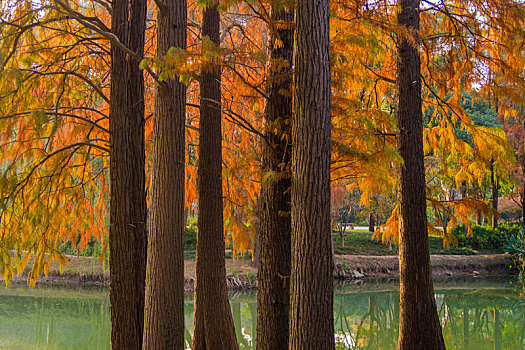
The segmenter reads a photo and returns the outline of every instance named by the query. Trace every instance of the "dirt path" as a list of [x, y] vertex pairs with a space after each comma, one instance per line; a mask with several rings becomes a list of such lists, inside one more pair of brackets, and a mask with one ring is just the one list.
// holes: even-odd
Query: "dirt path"
[[[461, 276], [493, 276], [510, 275], [514, 273], [512, 267], [513, 263], [511, 257], [502, 253], [492, 255], [435, 255], [431, 256], [434, 277]], [[397, 278], [399, 274], [398, 256], [337, 255], [336, 260], [337, 267], [334, 272], [334, 278], [349, 280], [353, 279], [376, 278]], [[70, 261], [66, 266], [66, 270], [63, 274], [59, 273], [57, 264], [52, 265], [47, 277], [42, 276], [38, 283], [56, 283], [102, 285], [108, 286], [109, 280], [109, 270], [107, 264], [92, 258], [69, 256]], [[256, 275], [257, 269], [251, 266], [249, 261], [226, 259], [227, 279], [228, 288], [233, 290], [257, 288]], [[188, 259], [185, 263], [185, 290], [189, 291], [193, 290], [195, 267], [195, 261]], [[27, 270], [21, 276], [13, 277], [13, 282], [24, 282], [27, 278]]]

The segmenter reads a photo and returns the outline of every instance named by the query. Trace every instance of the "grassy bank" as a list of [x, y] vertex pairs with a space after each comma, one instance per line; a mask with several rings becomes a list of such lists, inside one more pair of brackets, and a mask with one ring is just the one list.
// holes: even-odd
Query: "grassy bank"
[[[352, 231], [346, 231], [344, 243], [344, 247], [341, 247], [341, 242], [339, 234], [334, 234], [334, 248], [335, 254], [344, 255], [390, 255], [388, 256], [398, 255], [398, 250], [396, 246], [392, 244], [392, 250], [380, 241], [372, 240], [372, 233], [367, 231]], [[430, 253], [436, 255], [467, 255], [490, 254], [495, 254], [504, 253], [503, 247], [496, 249], [475, 249], [471, 247], [457, 247], [451, 246], [449, 250], [443, 247], [443, 239], [440, 237], [429, 237], [429, 243]]]

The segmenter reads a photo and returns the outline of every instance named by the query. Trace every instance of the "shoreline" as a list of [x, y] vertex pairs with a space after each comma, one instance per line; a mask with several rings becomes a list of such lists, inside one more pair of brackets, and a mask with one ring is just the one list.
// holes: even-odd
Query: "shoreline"
[[[513, 259], [508, 254], [494, 254], [492, 255], [432, 255], [431, 259], [433, 279], [440, 279], [452, 277], [471, 277], [512, 276], [516, 275]], [[386, 279], [399, 280], [399, 264], [397, 256], [336, 255], [335, 259], [336, 265], [334, 272], [334, 281], [350, 281], [379, 280]], [[57, 269], [50, 269], [48, 276], [40, 276], [37, 285], [53, 284], [88, 285], [109, 287], [109, 274], [107, 270], [101, 271], [92, 270], [88, 272], [76, 271], [66, 271], [60, 275]], [[248, 262], [227, 259], [227, 268], [230, 267], [229, 272], [226, 277], [228, 290], [232, 291], [241, 290], [252, 290], [257, 289], [256, 268], [250, 266]], [[189, 292], [194, 291], [194, 283], [193, 270], [194, 262], [186, 260], [184, 291]], [[27, 279], [27, 269], [19, 276], [14, 276], [11, 283], [25, 283]], [[80, 259], [77, 257], [68, 257], [72, 259]], [[230, 265], [236, 265], [233, 269]]]

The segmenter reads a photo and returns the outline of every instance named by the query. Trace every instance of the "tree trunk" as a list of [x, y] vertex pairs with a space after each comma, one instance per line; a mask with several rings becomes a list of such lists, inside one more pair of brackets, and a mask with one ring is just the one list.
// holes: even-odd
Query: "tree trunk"
[[[146, 245], [145, 153], [144, 146], [144, 85], [142, 72], [139, 68], [139, 62], [126, 57], [126, 52], [111, 44], [111, 59], [110, 146], [110, 224], [109, 229], [110, 263], [111, 340], [113, 349], [141, 349], [142, 341], [144, 313], [144, 296]], [[131, 8], [128, 0], [115, 0], [112, 4], [112, 32], [133, 51], [142, 57], [144, 44], [145, 12], [145, 0], [131, 0]]]
[[335, 349], [333, 314], [333, 258], [331, 250], [330, 181], [331, 132], [331, 88], [329, 46], [329, 0], [301, 0], [297, 2], [296, 23], [296, 31], [295, 72], [292, 155], [292, 244], [292, 254], [290, 296], [290, 334], [289, 349], [294, 350], [321, 349], [326, 350]]
[[258, 268], [259, 264], [259, 253], [260, 247], [259, 249], [260, 235], [260, 214], [261, 216], [260, 209], [261, 205], [260, 203], [261, 201], [259, 196], [257, 196], [256, 201], [256, 206], [255, 221], [254, 225], [255, 237], [255, 245], [254, 254], [250, 263], [250, 266], [257, 268]]
[[376, 226], [375, 220], [375, 216], [373, 212], [370, 212], [369, 215], [369, 230], [370, 232], [374, 232], [375, 230], [375, 224]]
[[525, 224], [525, 185], [524, 187], [522, 197], [523, 199], [521, 201], [522, 217], [522, 223]]
[[483, 218], [481, 210], [477, 210], [476, 213], [476, 221], [477, 225], [482, 225], [483, 221]]
[[[201, 76], [200, 89], [199, 160], [197, 185], [198, 191], [198, 223], [196, 269], [195, 302], [195, 310], [193, 344], [193, 350], [238, 349], [234, 326], [228, 296], [226, 282], [225, 251], [223, 219], [222, 170], [221, 90], [220, 86], [221, 70], [217, 62], [203, 63]], [[216, 2], [203, 10], [202, 37], [208, 37], [215, 45], [219, 47], [219, 15]]]
[[[151, 191], [146, 294], [144, 341], [144, 349], [184, 349], [184, 243], [185, 215], [184, 211], [185, 111], [186, 87], [176, 76], [174, 80], [167, 80], [160, 84], [155, 85], [155, 101], [153, 127], [153, 140], [151, 176]], [[157, 0], [158, 7], [157, 22], [157, 55], [161, 57], [167, 53], [170, 47], [186, 48], [186, 1]]]
[[[491, 197], [492, 203], [492, 207], [496, 212], [498, 208], [499, 184], [499, 183], [496, 175], [494, 169], [494, 159], [491, 159], [490, 163], [491, 177], [491, 190], [492, 194]], [[492, 213], [492, 228], [495, 229], [498, 225], [498, 218], [496, 213]]]
[[[291, 132], [292, 96], [291, 97], [293, 48], [293, 30], [291, 25], [294, 18], [294, 11], [279, 10], [273, 6], [269, 43], [271, 59], [270, 66], [270, 79], [268, 91], [268, 99], [264, 115], [265, 121], [265, 140], [262, 147], [263, 177], [267, 178], [263, 183], [261, 189], [259, 255], [257, 306], [257, 349], [287, 349], [289, 337], [289, 283], [291, 263], [291, 223], [290, 208], [291, 196], [290, 192]], [[276, 27], [277, 20], [290, 24], [286, 28]], [[276, 39], [282, 40], [282, 45], [274, 45]], [[287, 65], [283, 67], [282, 60], [286, 61]], [[269, 173], [273, 173], [273, 176], [265, 177]]]
[[[415, 45], [405, 38], [398, 37], [398, 46], [396, 92], [397, 149], [404, 162], [401, 168], [399, 206], [399, 225], [400, 229], [399, 252], [400, 278], [400, 312], [398, 349], [408, 350], [417, 349], [445, 349], [436, 307], [431, 272], [427, 227], [426, 199], [423, 142], [420, 59], [418, 51], [419, 39], [416, 33]], [[405, 26], [410, 33], [419, 30], [419, 0], [398, 0], [398, 25]]]

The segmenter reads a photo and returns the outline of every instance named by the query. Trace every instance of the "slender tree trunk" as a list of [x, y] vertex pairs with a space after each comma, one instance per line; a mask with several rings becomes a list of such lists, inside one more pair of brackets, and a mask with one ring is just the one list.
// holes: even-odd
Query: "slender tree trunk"
[[476, 221], [477, 225], [482, 225], [483, 219], [483, 218], [482, 214], [480, 210], [477, 210], [476, 213]]
[[[200, 86], [199, 163], [197, 184], [198, 190], [198, 226], [196, 268], [195, 309], [193, 347], [194, 350], [238, 349], [234, 326], [228, 296], [226, 282], [224, 232], [223, 223], [222, 164], [221, 94], [220, 82], [221, 76], [221, 70], [217, 62], [203, 63]], [[207, 36], [215, 45], [219, 47], [219, 13], [216, 3], [204, 9], [203, 13], [202, 34], [203, 38]]]
[[[499, 183], [496, 175], [494, 169], [494, 159], [491, 159], [490, 165], [491, 175], [491, 194], [492, 206], [495, 211], [497, 211], [498, 207], [499, 185]], [[498, 225], [498, 219], [496, 213], [492, 213], [492, 228], [495, 229]]]
[[[272, 20], [270, 24], [270, 78], [267, 103], [264, 116], [266, 129], [263, 145], [263, 176], [269, 173], [274, 173], [262, 185], [261, 191], [258, 282], [257, 307], [257, 349], [287, 349], [289, 337], [289, 282], [291, 262], [291, 224], [290, 207], [291, 197], [290, 190], [291, 140], [292, 88], [293, 30], [294, 10], [279, 10], [275, 5], [272, 9]], [[287, 23], [287, 27], [276, 27], [277, 21]], [[275, 45], [275, 39], [282, 40], [282, 45]], [[286, 66], [283, 66], [282, 60], [287, 61]]]
[[522, 196], [523, 200], [521, 201], [522, 217], [522, 223], [524, 223], [525, 225], [525, 186], [522, 194]]
[[[428, 240], [423, 142], [420, 59], [418, 51], [418, 44], [415, 45], [403, 37], [398, 37], [398, 45], [396, 93], [397, 145], [398, 152], [404, 161], [401, 169], [399, 202], [400, 207], [399, 216], [400, 235], [399, 250], [400, 280], [400, 312], [398, 349], [409, 350], [423, 349], [432, 350], [445, 348], [437, 312], [432, 280]], [[419, 0], [398, 0], [398, 24], [404, 26], [411, 32], [419, 29]], [[419, 39], [416, 34], [416, 44]]]
[[[186, 87], [176, 76], [174, 80], [167, 80], [160, 84], [155, 84], [155, 101], [153, 127], [153, 137], [150, 210], [145, 312], [144, 349], [184, 349], [184, 259], [183, 255], [184, 241], [185, 215], [184, 211], [185, 113]], [[186, 48], [186, 1], [157, 0], [158, 7], [157, 18], [157, 56], [165, 55], [170, 47]]]
[[369, 215], [369, 230], [370, 232], [374, 232], [375, 230], [375, 224], [376, 226], [375, 218], [375, 214], [372, 212], [370, 212]]
[[299, 0], [297, 4], [296, 25], [295, 75], [292, 150], [292, 255], [290, 295], [290, 334], [289, 349], [294, 350], [321, 349], [326, 350], [335, 349], [333, 314], [333, 271], [334, 263], [331, 249], [330, 180], [331, 130], [331, 89], [329, 47], [329, 0]]
[[[144, 86], [142, 73], [138, 61], [127, 59], [125, 52], [112, 44], [111, 49], [111, 61], [110, 144], [110, 230], [109, 234], [110, 254], [110, 275], [111, 329], [112, 349], [141, 349], [144, 317], [145, 251], [146, 243], [145, 153], [144, 146]], [[112, 31], [120, 40], [139, 55], [143, 55], [145, 19], [145, 0], [131, 0], [131, 8], [129, 0], [115, 0], [112, 4]]]
[[[525, 181], [521, 180], [522, 184], [521, 196], [520, 203], [521, 201], [522, 215], [522, 221], [525, 225]], [[525, 178], [525, 156], [524, 156], [521, 161], [522, 161], [522, 165], [521, 163], [522, 169], [522, 173]]]

